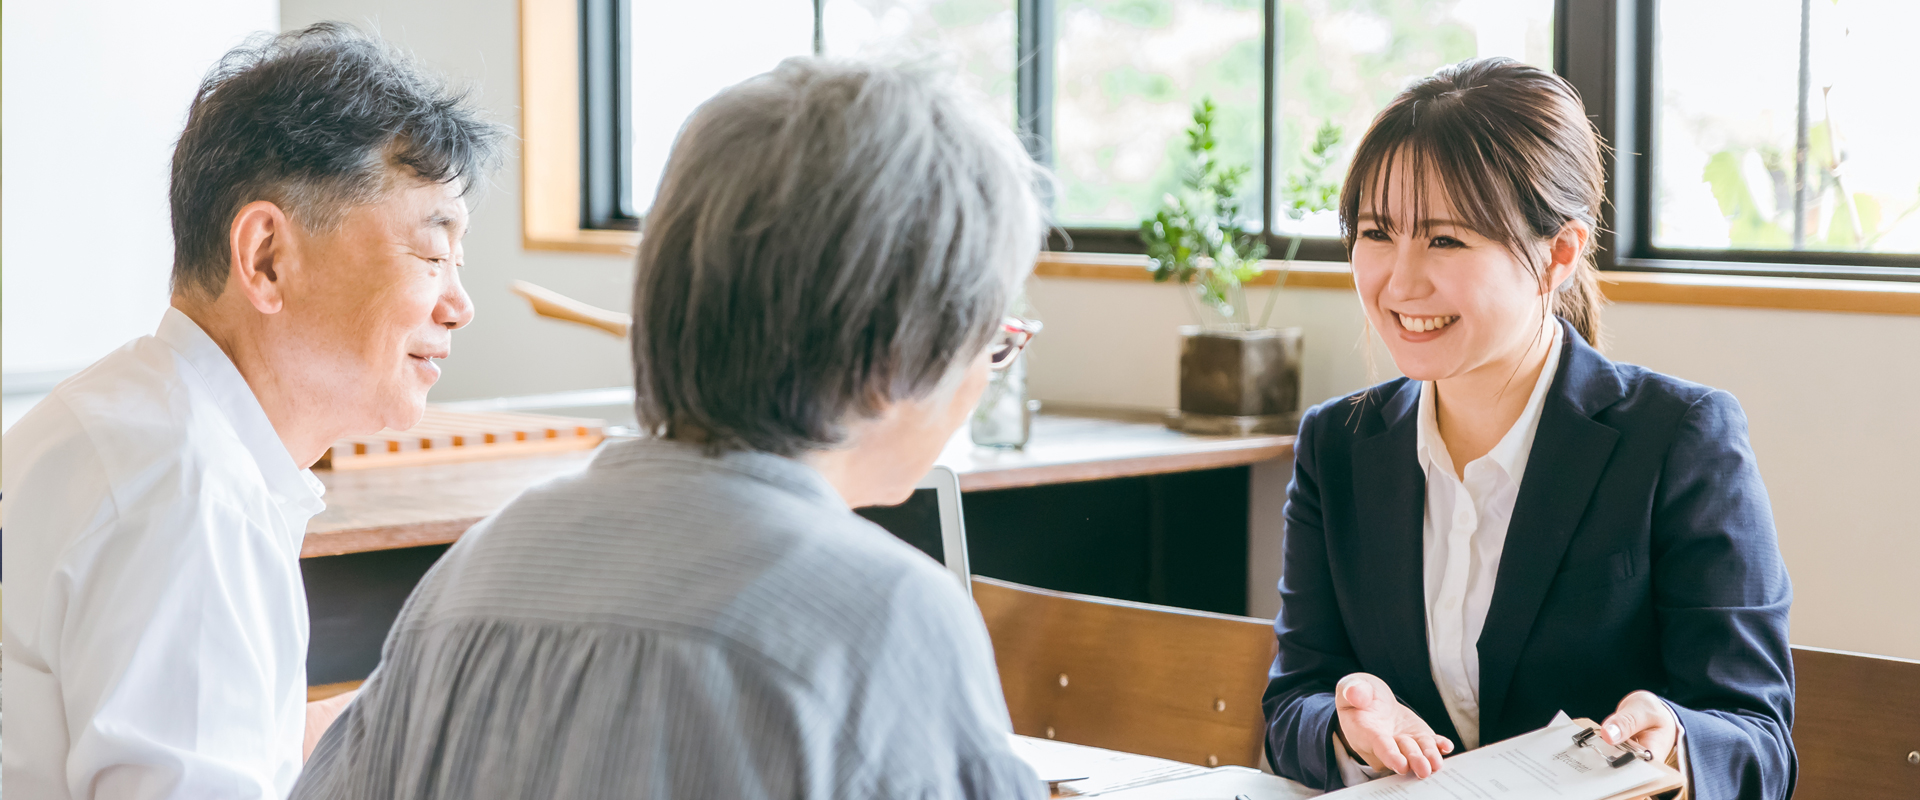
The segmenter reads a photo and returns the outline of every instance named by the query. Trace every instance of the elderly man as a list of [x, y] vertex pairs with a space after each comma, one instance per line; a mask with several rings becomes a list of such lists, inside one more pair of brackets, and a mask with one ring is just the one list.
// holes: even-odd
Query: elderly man
[[301, 769], [305, 727], [307, 616], [298, 559], [307, 520], [322, 508], [320, 484], [307, 469], [340, 435], [415, 424], [452, 336], [473, 314], [457, 275], [468, 213], [462, 196], [491, 163], [498, 131], [399, 55], [347, 27], [320, 25], [235, 50], [214, 67], [196, 95], [173, 159], [170, 191], [175, 247], [171, 304], [154, 335], [135, 340], [60, 385], [4, 436], [6, 563], [4, 771], [8, 798], [282, 798]]
[[1038, 171], [1009, 131], [923, 75], [855, 64], [795, 59], [708, 100], [687, 123], [671, 156], [639, 248], [632, 344], [641, 423], [657, 435], [605, 446], [583, 473], [532, 489], [461, 540], [416, 590], [390, 635], [379, 670], [317, 748], [295, 798], [462, 800], [642, 798], [1043, 798], [1046, 788], [1010, 749], [1008, 716], [982, 619], [948, 571], [849, 508], [904, 500], [979, 398], [993, 368], [1011, 363], [1033, 328], [1002, 316], [1035, 259], [1044, 225], [1033, 187]]

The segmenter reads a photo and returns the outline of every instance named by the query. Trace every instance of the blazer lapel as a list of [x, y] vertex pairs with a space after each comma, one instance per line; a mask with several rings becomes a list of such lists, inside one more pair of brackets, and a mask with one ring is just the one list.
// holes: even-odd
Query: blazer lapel
[[1501, 715], [1520, 654], [1573, 534], [1583, 517], [1620, 434], [1591, 417], [1621, 398], [1625, 392], [1611, 364], [1563, 323], [1565, 341], [1561, 364], [1547, 399], [1513, 512], [1490, 606], [1477, 647], [1480, 657], [1480, 707], [1483, 741], [1493, 741], [1491, 734]]
[[1393, 675], [1381, 675], [1407, 704], [1445, 736], [1458, 740], [1433, 680], [1428, 648], [1423, 569], [1423, 516], [1425, 504], [1425, 476], [1416, 459], [1418, 382], [1408, 381], [1379, 409], [1386, 430], [1353, 443], [1352, 480], [1359, 536], [1349, 545], [1353, 556], [1349, 563], [1360, 565], [1359, 588], [1352, 596], [1358, 609], [1351, 619], [1372, 621], [1372, 639], [1388, 648], [1394, 669]]

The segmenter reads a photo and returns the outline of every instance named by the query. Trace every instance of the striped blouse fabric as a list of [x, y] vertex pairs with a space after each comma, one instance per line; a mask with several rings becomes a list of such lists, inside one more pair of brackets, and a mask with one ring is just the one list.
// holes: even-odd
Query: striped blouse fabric
[[292, 797], [414, 800], [508, 798], [1041, 798], [1046, 788], [1009, 747], [1007, 715], [984, 625], [950, 574], [924, 555], [850, 512], [821, 474], [796, 461], [761, 453], [707, 454], [694, 447], [656, 439], [605, 445], [585, 471], [529, 490], [450, 549], [412, 595], [384, 646], [382, 664], [318, 746]]

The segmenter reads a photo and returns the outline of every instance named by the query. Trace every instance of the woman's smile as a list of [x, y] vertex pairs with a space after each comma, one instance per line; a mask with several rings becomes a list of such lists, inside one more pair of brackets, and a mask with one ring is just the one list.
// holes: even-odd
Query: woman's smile
[[1390, 312], [1400, 325], [1400, 338], [1404, 341], [1416, 343], [1430, 341], [1442, 335], [1462, 318], [1458, 315], [1443, 315], [1419, 316], [1404, 314], [1397, 312]]

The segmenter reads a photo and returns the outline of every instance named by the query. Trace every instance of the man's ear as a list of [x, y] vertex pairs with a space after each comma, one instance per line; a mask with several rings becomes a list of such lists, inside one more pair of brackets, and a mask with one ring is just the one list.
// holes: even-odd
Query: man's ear
[[1592, 227], [1581, 220], [1573, 220], [1566, 223], [1549, 242], [1549, 262], [1541, 286], [1542, 294], [1552, 294], [1578, 269], [1580, 256], [1585, 252], [1592, 233]]
[[278, 205], [264, 200], [250, 203], [240, 209], [233, 221], [230, 232], [231, 264], [227, 290], [239, 292], [259, 313], [272, 314], [280, 311], [284, 303], [285, 277], [297, 260], [297, 241], [290, 218]]

